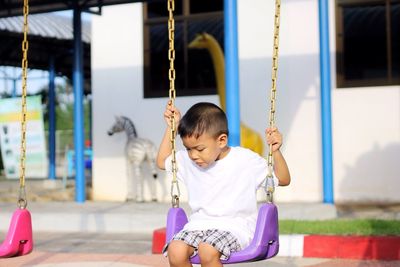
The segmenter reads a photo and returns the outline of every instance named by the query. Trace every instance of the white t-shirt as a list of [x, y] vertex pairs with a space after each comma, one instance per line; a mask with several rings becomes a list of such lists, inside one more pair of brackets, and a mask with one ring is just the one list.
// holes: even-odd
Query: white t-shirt
[[[258, 210], [257, 206], [256, 193], [257, 188], [263, 183], [268, 173], [267, 161], [256, 153], [248, 149], [240, 147], [231, 147], [229, 153], [222, 159], [217, 161], [207, 168], [202, 168], [195, 164], [189, 157], [187, 151], [181, 150], [176, 153], [176, 159], [178, 171], [177, 178], [186, 185], [189, 197], [188, 202], [192, 210], [192, 213], [189, 218], [189, 222], [185, 225], [184, 230], [196, 230], [217, 229], [229, 231], [237, 238], [242, 248], [246, 247], [252, 239], [255, 231]], [[165, 160], [166, 170], [171, 174], [171, 156]], [[274, 175], [274, 184], [278, 186], [278, 180]]]

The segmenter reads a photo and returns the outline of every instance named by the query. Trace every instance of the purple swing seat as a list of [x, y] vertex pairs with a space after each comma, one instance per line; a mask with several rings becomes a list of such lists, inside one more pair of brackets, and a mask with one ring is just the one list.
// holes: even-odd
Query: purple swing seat
[[[229, 259], [220, 261], [224, 264], [255, 261], [267, 259], [275, 256], [279, 252], [278, 217], [277, 207], [271, 203], [265, 203], [260, 207], [258, 215], [255, 233], [253, 239], [249, 245], [249, 246], [242, 250], [231, 254]], [[175, 234], [179, 232], [188, 221], [185, 211], [181, 208], [170, 208], [167, 219], [166, 239], [168, 243]], [[191, 263], [198, 264], [201, 262], [197, 254], [195, 257], [191, 258]]]
[[10, 257], [21, 256], [27, 254], [31, 252], [33, 248], [32, 230], [31, 217], [30, 212], [26, 209], [17, 209], [13, 214], [8, 232], [6, 238], [0, 246], [0, 258], [5, 258]]

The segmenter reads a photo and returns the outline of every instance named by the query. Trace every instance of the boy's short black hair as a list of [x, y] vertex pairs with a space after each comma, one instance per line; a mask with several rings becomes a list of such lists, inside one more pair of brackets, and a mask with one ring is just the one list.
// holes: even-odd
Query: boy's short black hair
[[192, 106], [181, 119], [179, 123], [178, 130], [178, 134], [182, 137], [180, 138], [193, 136], [197, 138], [203, 134], [206, 133], [215, 138], [222, 134], [228, 135], [228, 125], [226, 116], [223, 110], [215, 104], [206, 102], [201, 102]]

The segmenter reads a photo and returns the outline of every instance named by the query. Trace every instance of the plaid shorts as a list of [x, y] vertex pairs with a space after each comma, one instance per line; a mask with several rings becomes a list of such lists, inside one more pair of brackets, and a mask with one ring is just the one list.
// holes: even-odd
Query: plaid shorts
[[[209, 230], [203, 230], [189, 231], [183, 230], [177, 233], [171, 240], [179, 240], [184, 242], [190, 246], [194, 247], [195, 251], [191, 257], [197, 256], [199, 244], [202, 242], [212, 245], [213, 247], [221, 253], [220, 259], [224, 260], [228, 259], [231, 253], [242, 249], [237, 239], [229, 232], [216, 229], [211, 229]], [[167, 243], [163, 250], [163, 254], [167, 257], [167, 251], [168, 245]]]

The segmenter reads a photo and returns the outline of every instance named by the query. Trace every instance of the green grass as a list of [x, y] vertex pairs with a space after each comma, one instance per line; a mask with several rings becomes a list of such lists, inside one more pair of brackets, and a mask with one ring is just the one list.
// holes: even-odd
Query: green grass
[[279, 220], [279, 230], [280, 234], [312, 234], [335, 235], [400, 235], [400, 221], [390, 220], [361, 219], [360, 219], [341, 219], [337, 220], [309, 221], [283, 220]]

